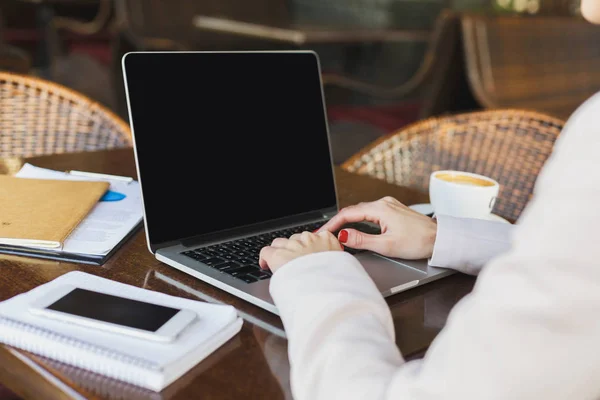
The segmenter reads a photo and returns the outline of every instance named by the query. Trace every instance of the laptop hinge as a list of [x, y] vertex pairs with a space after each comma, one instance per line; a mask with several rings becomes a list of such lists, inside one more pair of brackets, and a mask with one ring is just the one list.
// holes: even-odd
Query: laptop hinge
[[225, 240], [237, 236], [247, 236], [261, 232], [278, 229], [288, 225], [297, 225], [314, 221], [327, 220], [333, 217], [338, 211], [336, 207], [333, 207], [315, 212], [301, 214], [297, 216], [284, 218], [262, 223], [239, 228], [231, 229], [209, 234], [196, 236], [189, 238], [172, 241], [151, 245], [151, 250], [153, 254], [159, 249], [173, 246], [181, 244], [186, 247], [212, 242]]
[[180, 242], [184, 247], [189, 247], [206, 243], [217, 242], [227, 240], [234, 237], [239, 237], [248, 236], [282, 228], [288, 226], [298, 225], [314, 221], [323, 220], [323, 212], [311, 212], [305, 214], [273, 220], [266, 222], [236, 228], [193, 237], [181, 240]]

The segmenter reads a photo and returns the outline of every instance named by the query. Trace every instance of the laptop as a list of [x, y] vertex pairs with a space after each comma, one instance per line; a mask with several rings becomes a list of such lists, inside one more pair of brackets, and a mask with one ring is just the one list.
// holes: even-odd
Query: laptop
[[[338, 207], [335, 180], [318, 55], [311, 51], [278, 51], [178, 52], [132, 52], [124, 55], [122, 61], [130, 123], [133, 134], [135, 160], [142, 194], [145, 229], [149, 250], [160, 261], [273, 313], [279, 314], [269, 293], [270, 272], [259, 270], [258, 261], [259, 250], [277, 237], [288, 237], [295, 233], [315, 230], [337, 213]], [[426, 260], [411, 261], [387, 258], [368, 251], [349, 250], [360, 261], [383, 295], [388, 296], [451, 274], [450, 270], [428, 267]], [[358, 228], [367, 231], [374, 226], [357, 224]]]

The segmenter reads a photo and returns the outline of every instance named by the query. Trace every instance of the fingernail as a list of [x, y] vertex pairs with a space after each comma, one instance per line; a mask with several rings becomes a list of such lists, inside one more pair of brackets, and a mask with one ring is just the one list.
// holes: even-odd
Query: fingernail
[[316, 233], [320, 230], [319, 229], [315, 229], [317, 230], [312, 231], [312, 233]]
[[346, 242], [348, 238], [348, 232], [345, 230], [341, 230], [338, 235], [338, 240], [342, 243], [346, 243]]

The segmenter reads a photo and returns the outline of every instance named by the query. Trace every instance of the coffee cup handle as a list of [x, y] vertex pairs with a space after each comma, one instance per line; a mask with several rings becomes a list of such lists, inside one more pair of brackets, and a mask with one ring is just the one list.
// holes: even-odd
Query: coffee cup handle
[[492, 211], [495, 204], [496, 200], [497, 197], [495, 196], [490, 199], [489, 209], [491, 213], [491, 211]]

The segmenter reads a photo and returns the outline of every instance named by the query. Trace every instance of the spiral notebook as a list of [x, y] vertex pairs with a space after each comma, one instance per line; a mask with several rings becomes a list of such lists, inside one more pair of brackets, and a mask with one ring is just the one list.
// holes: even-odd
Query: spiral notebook
[[[120, 283], [74, 270], [32, 290], [0, 303], [0, 342], [26, 351], [135, 385], [155, 391], [162, 390], [216, 350], [241, 330], [242, 319], [238, 317], [236, 309], [232, 306], [212, 304], [177, 297]], [[38, 316], [27, 311], [31, 302], [62, 284], [71, 284], [82, 288], [135, 298], [143, 301], [158, 302], [167, 306], [188, 308], [198, 312], [198, 318], [173, 343], [160, 343], [100, 331]]]

